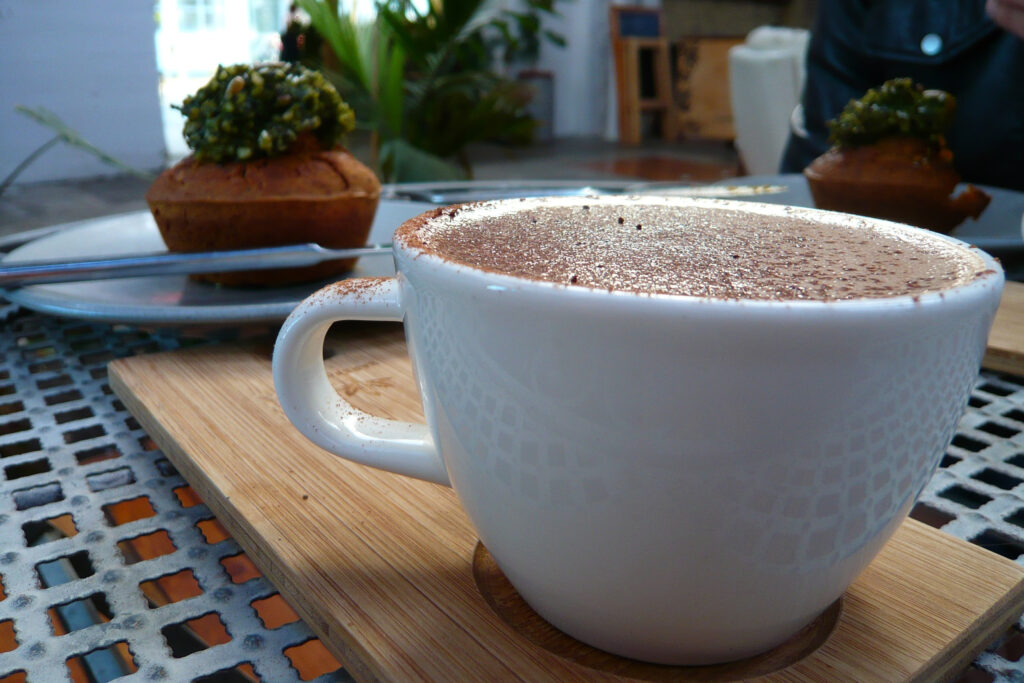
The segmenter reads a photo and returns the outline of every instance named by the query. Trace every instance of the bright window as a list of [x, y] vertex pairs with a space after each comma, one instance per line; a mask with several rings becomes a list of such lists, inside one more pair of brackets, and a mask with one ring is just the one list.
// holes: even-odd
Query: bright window
[[179, 30], [187, 32], [219, 29], [222, 25], [222, 0], [178, 0], [179, 8]]
[[251, 27], [256, 31], [262, 33], [277, 33], [283, 30], [284, 24], [285, 9], [283, 6], [286, 0], [250, 0], [249, 6]]

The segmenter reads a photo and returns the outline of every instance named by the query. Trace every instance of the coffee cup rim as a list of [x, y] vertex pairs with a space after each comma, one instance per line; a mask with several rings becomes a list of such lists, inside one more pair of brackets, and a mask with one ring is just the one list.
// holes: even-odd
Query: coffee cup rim
[[[980, 248], [949, 235], [888, 220], [819, 209], [748, 201], [643, 194], [634, 195], [552, 196], [491, 200], [458, 204], [433, 209], [403, 222], [395, 232], [393, 242], [396, 261], [419, 261], [473, 278], [502, 289], [556, 290], [573, 296], [615, 299], [686, 302], [751, 309], [832, 309], [899, 308], [981, 293], [994, 287], [1002, 287], [1006, 275], [998, 260]], [[951, 245], [979, 258], [982, 268], [969, 281], [933, 291], [884, 297], [863, 297], [847, 299], [746, 299], [617, 290], [556, 282], [485, 269], [445, 258], [429, 248], [415, 235], [418, 229], [435, 220], [454, 217], [460, 213], [498, 207], [516, 206], [523, 208], [540, 205], [555, 206], [583, 206], [595, 203], [632, 203], [735, 210], [770, 216], [807, 218], [833, 224], [857, 224], [904, 234], [908, 233]]]

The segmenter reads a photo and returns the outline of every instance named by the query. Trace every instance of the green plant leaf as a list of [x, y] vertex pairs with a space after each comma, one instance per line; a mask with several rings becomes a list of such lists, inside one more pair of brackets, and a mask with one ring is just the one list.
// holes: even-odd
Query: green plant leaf
[[519, 41], [511, 32], [508, 22], [503, 20], [496, 20], [491, 22], [491, 26], [497, 29], [504, 39], [510, 50], [514, 50], [518, 47]]
[[540, 18], [536, 15], [533, 14], [509, 12], [509, 13], [516, 21], [519, 26], [521, 31], [536, 32], [540, 30], [541, 24]]
[[85, 140], [79, 133], [70, 127], [54, 113], [42, 107], [31, 108], [21, 105], [16, 105], [15, 110], [42, 125], [54, 131], [61, 140], [65, 143], [95, 156], [103, 162], [120, 170], [140, 178], [151, 180], [155, 178], [153, 174], [130, 165], [111, 155]]
[[565, 47], [567, 43], [566, 39], [562, 35], [547, 29], [541, 31], [545, 37], [552, 43], [560, 47]]
[[456, 166], [436, 156], [415, 147], [404, 139], [393, 139], [381, 144], [382, 165], [387, 165], [391, 171], [390, 175], [394, 182], [421, 182], [463, 180], [467, 177], [464, 172]]
[[474, 142], [489, 141], [520, 145], [529, 143], [536, 125], [525, 112], [529, 97], [519, 85], [491, 71], [495, 57], [506, 61], [534, 59], [542, 40], [564, 45], [564, 38], [543, 28], [543, 18], [554, 14], [555, 0], [528, 0], [513, 12], [490, 0], [434, 0], [414, 6], [411, 0], [376, 0], [377, 21], [355, 23], [350, 16], [331, 8], [331, 0], [298, 0], [337, 57], [337, 73], [325, 72], [356, 112], [359, 127], [374, 131], [378, 169], [384, 180], [443, 179], [461, 171], [451, 160], [457, 160], [468, 174], [466, 147]]
[[318, 33], [327, 41], [345, 72], [347, 78], [356, 83], [366, 92], [372, 91], [372, 76], [369, 63], [364, 57], [365, 51], [360, 44], [360, 39], [356, 27], [349, 17], [341, 18], [325, 0], [298, 0], [298, 4], [310, 17], [311, 23]]
[[526, 0], [526, 4], [535, 10], [545, 12], [551, 14], [557, 14], [557, 12], [554, 8], [555, 0]]
[[380, 75], [379, 84], [378, 103], [382, 118], [388, 129], [381, 134], [387, 133], [386, 137], [400, 137], [403, 129], [404, 99], [404, 73], [406, 61], [403, 48], [382, 37], [379, 39], [377, 64]]

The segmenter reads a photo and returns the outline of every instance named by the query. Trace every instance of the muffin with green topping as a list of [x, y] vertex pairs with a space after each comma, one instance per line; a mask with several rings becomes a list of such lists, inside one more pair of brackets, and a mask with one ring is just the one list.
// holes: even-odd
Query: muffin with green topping
[[948, 233], [969, 216], [976, 219], [989, 203], [989, 195], [969, 184], [960, 194], [953, 196], [960, 179], [953, 165], [953, 156], [945, 141], [945, 135], [952, 123], [956, 100], [947, 92], [927, 90], [905, 78], [891, 80], [876, 89], [869, 90], [862, 99], [851, 101], [835, 120], [829, 122], [832, 148], [812, 162], [804, 171], [816, 206], [820, 208], [893, 220]]
[[[186, 118], [184, 136], [193, 153], [162, 173], [149, 189], [145, 197], [168, 249], [173, 252], [211, 251], [314, 242], [330, 248], [358, 247], [366, 243], [379, 199], [380, 184], [374, 173], [340, 146], [344, 135], [354, 127], [354, 113], [320, 73], [295, 64], [266, 63], [220, 67], [212, 79], [179, 107]], [[353, 258], [298, 268], [212, 273], [191, 276], [198, 280], [233, 286], [271, 286], [313, 281], [337, 275], [353, 268]]]

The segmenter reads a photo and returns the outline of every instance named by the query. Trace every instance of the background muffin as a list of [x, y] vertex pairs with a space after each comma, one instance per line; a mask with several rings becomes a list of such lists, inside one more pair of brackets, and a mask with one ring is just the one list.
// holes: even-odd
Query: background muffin
[[946, 92], [925, 90], [908, 79], [895, 79], [868, 93], [860, 100], [851, 101], [836, 120], [829, 123], [833, 147], [815, 160], [804, 170], [816, 207], [888, 219], [947, 233], [969, 216], [975, 218], [987, 207], [990, 197], [970, 184], [960, 195], [952, 196], [960, 180], [944, 137], [955, 111], [955, 99]]

